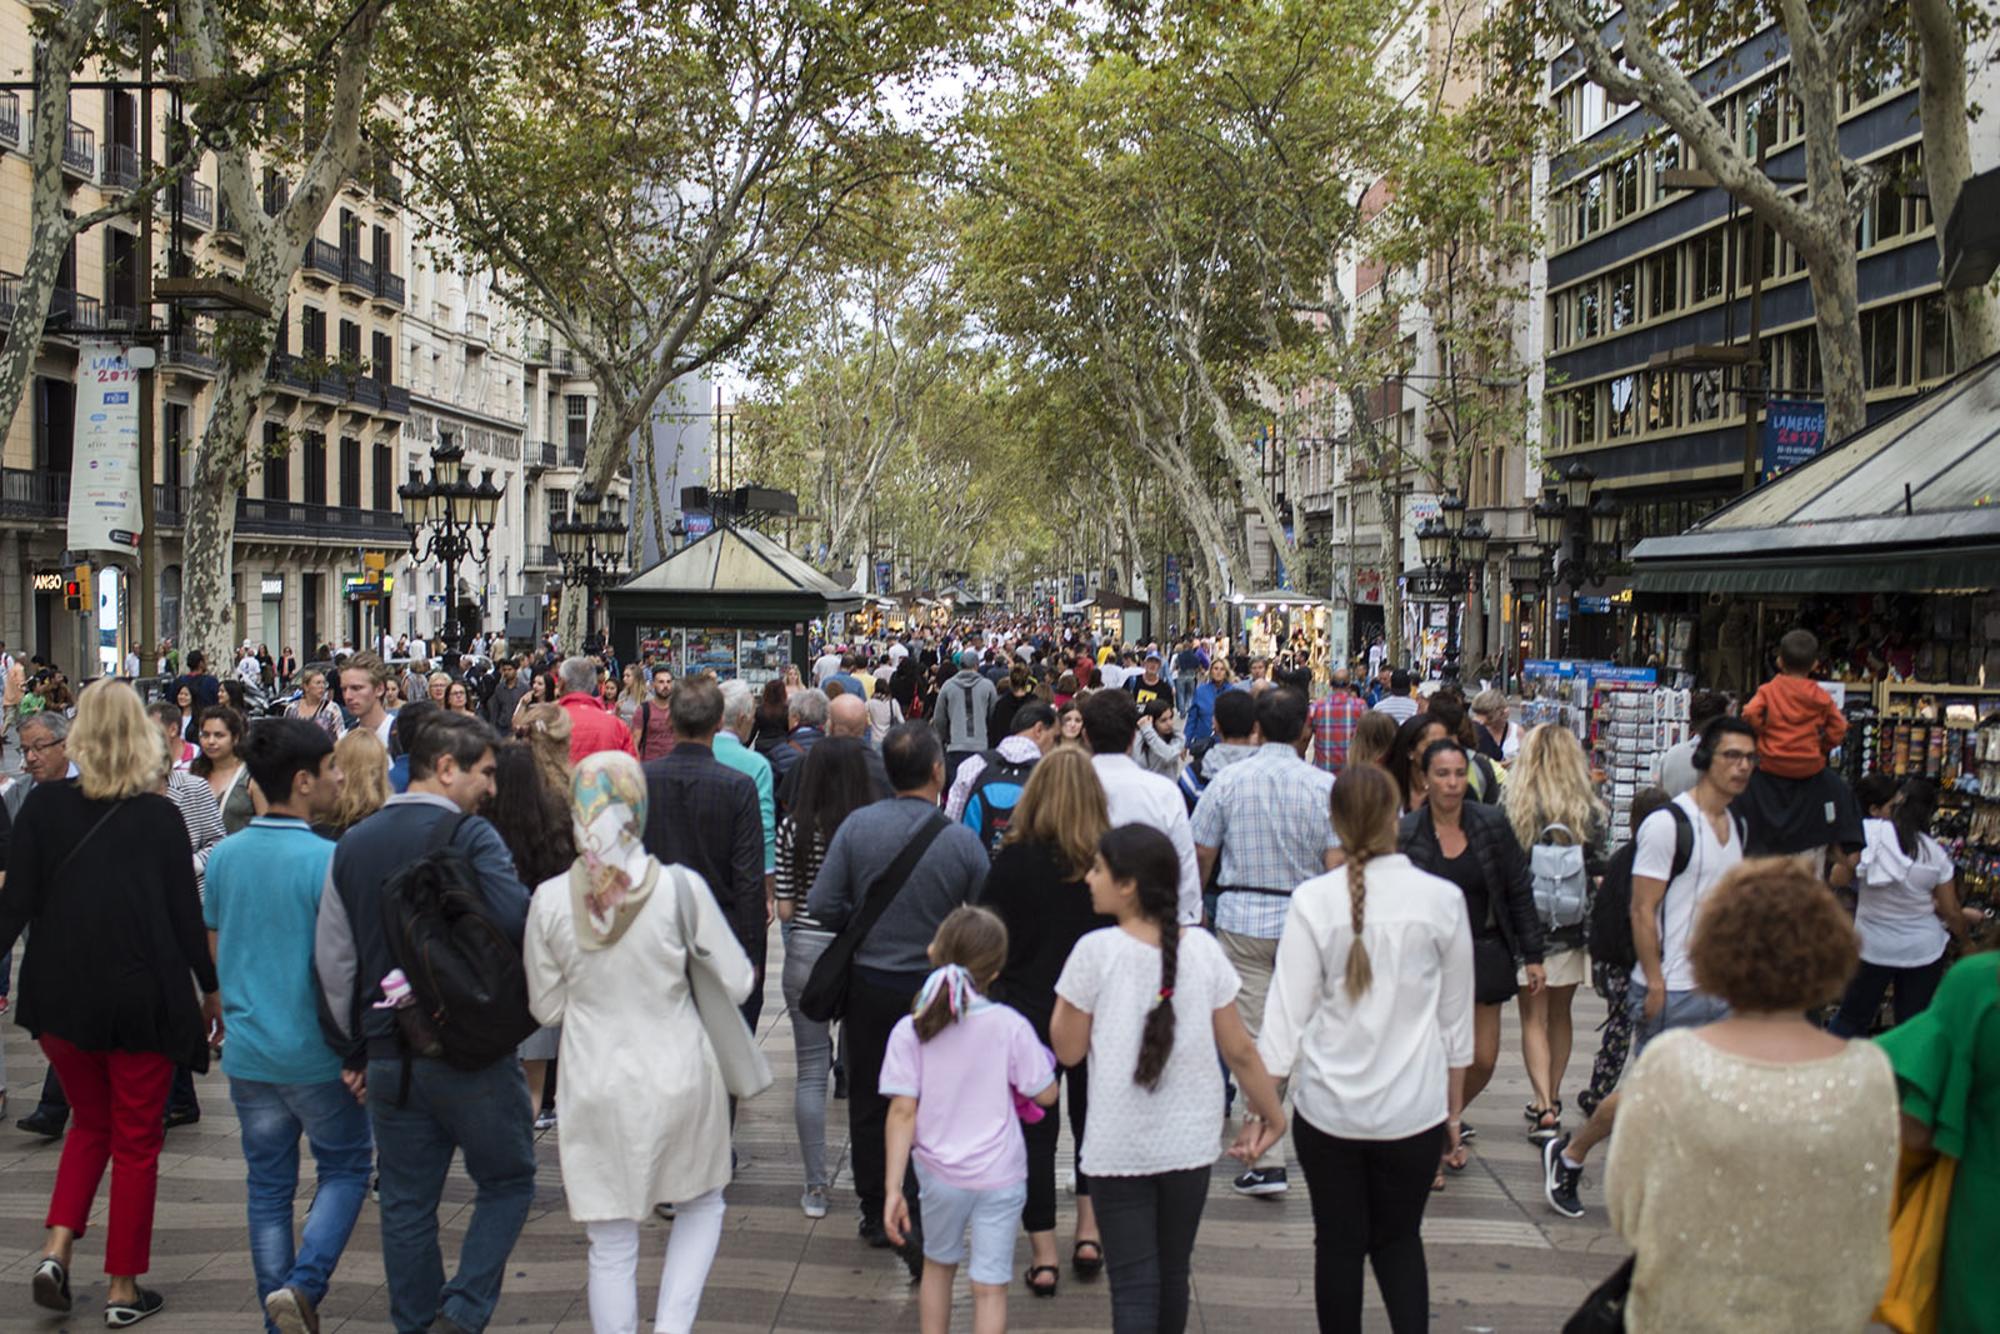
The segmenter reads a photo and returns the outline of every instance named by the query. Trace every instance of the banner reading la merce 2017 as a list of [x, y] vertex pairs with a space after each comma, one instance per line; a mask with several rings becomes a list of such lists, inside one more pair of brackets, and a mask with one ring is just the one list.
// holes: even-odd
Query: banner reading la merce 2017
[[68, 547], [74, 551], [113, 551], [132, 555], [137, 551], [142, 523], [139, 454], [138, 376], [128, 365], [121, 345], [114, 343], [84, 343], [81, 350], [68, 516]]

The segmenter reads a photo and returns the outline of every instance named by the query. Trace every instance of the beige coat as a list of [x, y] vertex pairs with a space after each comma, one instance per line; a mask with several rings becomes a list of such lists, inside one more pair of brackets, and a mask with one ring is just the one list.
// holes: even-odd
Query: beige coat
[[730, 1142], [725, 1091], [686, 980], [687, 955], [677, 919], [673, 875], [689, 877], [698, 908], [695, 936], [711, 954], [732, 997], [740, 1002], [754, 985], [751, 965], [705, 883], [692, 870], [665, 868], [628, 930], [615, 943], [597, 952], [579, 949], [566, 875], [543, 883], [533, 895], [524, 947], [531, 1010], [542, 1025], [562, 1025], [558, 1098], [560, 1163], [570, 1214], [579, 1222], [647, 1219], [656, 1204], [688, 1200], [725, 1185], [730, 1177]]

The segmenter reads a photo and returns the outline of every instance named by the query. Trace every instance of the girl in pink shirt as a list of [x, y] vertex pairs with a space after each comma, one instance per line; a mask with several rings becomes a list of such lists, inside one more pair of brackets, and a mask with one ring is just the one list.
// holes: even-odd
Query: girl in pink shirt
[[[878, 1091], [892, 1100], [886, 1129], [885, 1230], [898, 1246], [921, 1245], [925, 1259], [920, 1292], [922, 1334], [947, 1334], [955, 1269], [968, 1258], [974, 1302], [974, 1334], [1002, 1334], [1006, 1327], [1006, 1302], [1016, 1229], [1026, 1193], [1027, 1158], [1016, 1107], [1018, 1096], [1046, 1108], [1057, 1100], [1053, 1059], [1022, 1015], [983, 996], [1007, 958], [1007, 932], [1000, 918], [985, 908], [959, 907], [944, 920], [927, 952], [936, 968], [919, 993], [913, 1012], [893, 1028], [881, 1068]], [[921, 1211], [915, 1218], [904, 1193], [906, 1164], [914, 1153]]]

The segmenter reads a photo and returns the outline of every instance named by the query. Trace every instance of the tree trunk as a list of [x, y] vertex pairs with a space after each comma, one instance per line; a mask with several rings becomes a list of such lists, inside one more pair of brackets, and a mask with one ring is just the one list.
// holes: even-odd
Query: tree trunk
[[49, 34], [37, 67], [28, 156], [31, 173], [29, 250], [16, 286], [16, 304], [4, 350], [0, 350], [0, 437], [14, 418], [37, 359], [61, 263], [76, 232], [65, 211], [66, 195], [61, 169], [68, 117], [44, 113], [44, 108], [68, 107], [73, 70], [102, 9], [102, 0], [79, 0], [68, 14], [49, 23]]
[[[1911, 0], [1910, 13], [1917, 34], [1921, 74], [1919, 110], [1923, 133], [1922, 148], [1937, 243], [1942, 254], [1945, 225], [1972, 170], [1966, 90], [1966, 55], [1963, 30], [1954, 6], [1946, 0]], [[1988, 289], [1957, 290], [1946, 294], [1957, 367], [1971, 366], [2000, 350], [2000, 311]]]
[[234, 643], [233, 544], [239, 494], [247, 473], [246, 442], [265, 381], [265, 367], [275, 335], [274, 326], [264, 325], [255, 365], [239, 369], [234, 362], [224, 362], [211, 401], [210, 415], [197, 450], [183, 538], [182, 651], [203, 650], [214, 663], [227, 663], [229, 647]]

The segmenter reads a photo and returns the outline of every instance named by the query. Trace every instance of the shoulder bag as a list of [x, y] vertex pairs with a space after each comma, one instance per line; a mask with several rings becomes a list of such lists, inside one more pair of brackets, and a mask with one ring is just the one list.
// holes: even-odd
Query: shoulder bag
[[868, 887], [860, 907], [816, 961], [801, 993], [797, 1009], [807, 1018], [821, 1023], [845, 1018], [854, 961], [859, 948], [892, 901], [898, 896], [923, 854], [949, 823], [941, 813], [933, 812], [890, 866]]
[[728, 1094], [740, 1099], [754, 1097], [772, 1084], [775, 1076], [737, 1005], [732, 1001], [716, 969], [712, 954], [700, 944], [697, 932], [699, 908], [694, 901], [695, 892], [686, 872], [679, 866], [668, 868], [675, 882], [675, 898], [678, 926], [687, 955], [686, 970], [689, 990]]
[[1624, 1315], [1634, 1274], [1635, 1258], [1629, 1256], [1617, 1270], [1592, 1291], [1582, 1304], [1563, 1326], [1563, 1334], [1618, 1334], [1626, 1328]]

